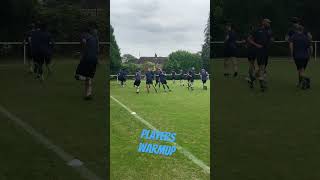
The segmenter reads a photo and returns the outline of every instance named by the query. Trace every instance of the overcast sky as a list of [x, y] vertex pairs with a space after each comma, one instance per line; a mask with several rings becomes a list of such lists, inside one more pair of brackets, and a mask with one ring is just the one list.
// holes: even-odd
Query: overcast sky
[[111, 0], [111, 23], [114, 28], [117, 42], [121, 50], [121, 55], [129, 53], [139, 58], [139, 51], [141, 56], [153, 56], [155, 52], [160, 56], [167, 56], [172, 52], [176, 50], [187, 50], [192, 52], [196, 52], [200, 51], [204, 40], [204, 33], [203, 33], [209, 15], [210, 7], [210, 0]]

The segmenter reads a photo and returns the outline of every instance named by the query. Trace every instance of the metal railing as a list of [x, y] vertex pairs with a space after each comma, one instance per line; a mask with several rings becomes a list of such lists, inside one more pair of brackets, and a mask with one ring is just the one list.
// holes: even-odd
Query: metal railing
[[[320, 41], [312, 41], [311, 41], [313, 45], [314, 43], [314, 51], [313, 53], [315, 62], [317, 59], [317, 45]], [[216, 44], [224, 44], [224, 41], [215, 41], [211, 42], [211, 45]], [[272, 41], [272, 43], [288, 43], [288, 41]], [[242, 44], [245, 42], [238, 42], [238, 44]]]

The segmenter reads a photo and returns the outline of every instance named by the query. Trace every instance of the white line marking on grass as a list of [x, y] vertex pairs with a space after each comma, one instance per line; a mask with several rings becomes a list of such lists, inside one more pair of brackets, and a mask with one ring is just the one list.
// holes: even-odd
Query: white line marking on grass
[[[175, 145], [180, 152], [192, 161], [197, 165], [202, 168], [205, 172], [205, 173], [210, 174], [210, 167], [209, 167], [202, 161], [193, 155], [192, 153], [185, 149], [181, 146], [176, 143], [171, 143], [174, 145]], [[129, 107], [126, 106], [118, 100], [112, 96], [110, 96], [111, 98], [112, 99], [125, 109], [137, 119], [149, 128], [154, 130], [158, 130], [156, 128], [147, 121], [141, 117], [136, 113], [132, 111]]]
[[12, 121], [17, 125], [19, 126], [32, 136], [36, 140], [47, 148], [52, 151], [68, 164], [69, 166], [73, 168], [84, 178], [90, 180], [103, 180], [100, 178], [90, 170], [84, 166], [82, 162], [66, 152], [61, 148], [58, 146], [54, 144], [48, 139], [44, 136], [36, 131], [34, 128], [11, 113], [2, 106], [0, 104], [0, 112]]

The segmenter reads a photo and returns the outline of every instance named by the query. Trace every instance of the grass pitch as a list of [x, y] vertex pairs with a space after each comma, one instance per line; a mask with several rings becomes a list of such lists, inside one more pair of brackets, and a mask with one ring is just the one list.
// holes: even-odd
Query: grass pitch
[[[254, 90], [249, 89], [244, 77], [236, 78], [227, 78], [223, 77], [223, 61], [213, 60], [211, 64], [214, 75], [213, 87], [214, 107], [214, 139], [215, 179], [224, 179], [251, 180], [255, 179], [266, 180], [273, 179], [290, 180], [313, 179], [320, 179], [320, 174], [318, 170], [320, 146], [319, 144], [320, 132], [319, 110], [320, 104], [320, 63], [311, 60], [307, 72], [311, 79], [312, 89], [305, 91], [296, 88], [297, 78], [296, 69], [294, 63], [290, 61], [277, 61], [273, 58], [268, 66], [268, 83], [269, 89], [263, 94], [257, 86]], [[247, 60], [242, 59], [239, 64], [240, 68], [240, 74], [247, 75], [248, 69], [248, 65]]]
[[[68, 153], [84, 162], [86, 167], [102, 178], [106, 177], [106, 130], [106, 121], [107, 117], [105, 96], [105, 65], [102, 64], [98, 67], [94, 85], [95, 96], [93, 101], [87, 102], [82, 99], [83, 93], [83, 88], [82, 83], [75, 80], [74, 75], [75, 69], [78, 61], [71, 59], [59, 59], [54, 66], [53, 73], [42, 83], [34, 79], [33, 75], [27, 73], [27, 67], [19, 63], [4, 61], [0, 65], [1, 90], [0, 97], [0, 104], [13, 114], [32, 126], [37, 131], [49, 139]], [[0, 179], [7, 180], [42, 180], [46, 179], [73, 180], [77, 180], [82, 179], [79, 174], [75, 171], [63, 161], [54, 153], [46, 148], [43, 144], [39, 144], [35, 139], [1, 113], [0, 116], [0, 125], [1, 129], [0, 142], [1, 151], [0, 156], [1, 161], [0, 166]]]
[[[180, 86], [177, 80], [175, 85], [171, 80], [167, 82], [173, 92], [164, 93], [162, 86], [156, 94], [152, 88], [149, 95], [145, 88], [145, 81], [142, 81], [140, 94], [136, 94], [133, 85], [133, 81], [128, 81], [127, 85], [124, 89], [115, 81], [110, 82], [111, 89], [110, 94], [139, 115], [159, 130], [167, 132], [176, 132], [176, 143], [189, 151], [208, 166], [210, 167], [210, 88], [206, 91], [202, 89], [201, 81], [197, 80], [195, 84], [195, 90], [191, 92], [187, 90], [186, 86]], [[168, 157], [159, 155], [139, 153], [138, 149], [140, 133], [144, 128], [148, 129], [125, 109], [111, 99], [110, 101], [111, 125], [111, 179], [147, 179], [209, 179], [210, 175], [205, 173], [202, 169], [178, 151], [174, 155]], [[159, 144], [165, 144], [160, 141]]]

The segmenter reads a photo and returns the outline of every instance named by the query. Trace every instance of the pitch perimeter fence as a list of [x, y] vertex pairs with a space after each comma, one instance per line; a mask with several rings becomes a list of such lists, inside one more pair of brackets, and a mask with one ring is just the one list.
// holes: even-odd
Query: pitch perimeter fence
[[[276, 57], [280, 59], [289, 59], [291, 55], [290, 54], [289, 44], [288, 41], [273, 41], [270, 47], [269, 54], [270, 57]], [[224, 42], [222, 41], [213, 41], [215, 42], [211, 42], [211, 48], [213, 57], [211, 58], [223, 58], [224, 56]], [[237, 57], [241, 57], [246, 58], [247, 56], [247, 52], [246, 43], [244, 42], [238, 42], [237, 45]], [[320, 41], [312, 41], [313, 51], [312, 57], [313, 57], [316, 62], [318, 54], [319, 49], [318, 48]]]
[[[23, 63], [26, 64], [27, 58], [27, 46], [28, 44], [24, 42], [0, 42], [0, 60], [1, 62], [1, 58], [6, 59], [12, 59], [23, 60]], [[70, 59], [79, 58], [80, 56], [81, 47], [80, 42], [55, 42], [52, 54], [53, 52], [53, 57], [61, 57], [64, 59]], [[99, 45], [99, 56], [105, 56], [108, 52], [110, 43], [108, 42], [100, 42]]]

